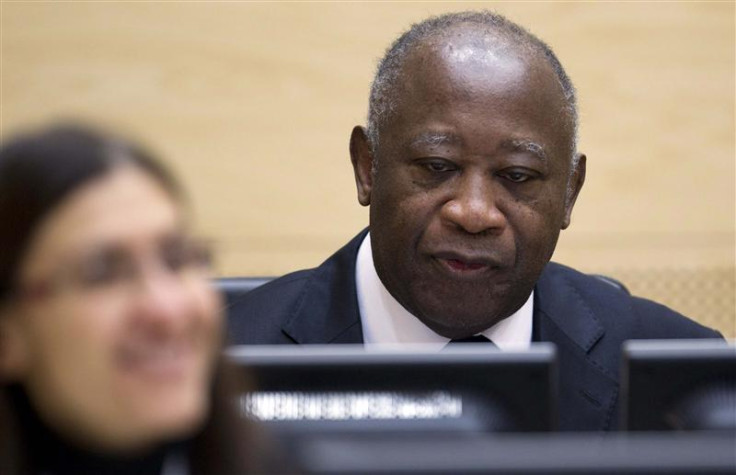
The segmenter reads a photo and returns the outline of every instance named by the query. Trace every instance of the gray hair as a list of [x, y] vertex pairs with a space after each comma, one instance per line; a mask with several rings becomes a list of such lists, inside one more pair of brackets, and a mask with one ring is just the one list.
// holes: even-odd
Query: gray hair
[[378, 130], [396, 108], [398, 100], [396, 96], [397, 83], [409, 53], [428, 39], [437, 38], [454, 27], [465, 24], [478, 26], [496, 34], [518, 48], [542, 55], [552, 67], [560, 84], [566, 103], [565, 110], [572, 122], [573, 136], [571, 155], [571, 172], [577, 167], [576, 158], [578, 119], [575, 88], [555, 54], [547, 44], [523, 28], [500, 15], [489, 11], [466, 12], [451, 13], [429, 18], [419, 23], [414, 24], [389, 47], [379, 63], [370, 93], [367, 132], [374, 158], [373, 163], [375, 168], [380, 139]]

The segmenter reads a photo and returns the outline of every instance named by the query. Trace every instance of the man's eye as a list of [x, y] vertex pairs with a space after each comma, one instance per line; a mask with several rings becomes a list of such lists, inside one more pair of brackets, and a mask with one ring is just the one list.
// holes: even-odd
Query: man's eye
[[424, 166], [431, 172], [435, 173], [439, 173], [451, 171], [455, 169], [453, 165], [447, 162], [443, 161], [430, 161], [424, 163]]
[[528, 173], [520, 171], [508, 171], [501, 174], [501, 176], [510, 181], [514, 183], [522, 183], [527, 181], [532, 177]]

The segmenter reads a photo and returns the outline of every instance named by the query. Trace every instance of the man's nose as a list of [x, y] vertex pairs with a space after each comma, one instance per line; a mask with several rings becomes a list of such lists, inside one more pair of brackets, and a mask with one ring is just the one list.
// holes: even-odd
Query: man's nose
[[443, 206], [441, 212], [442, 217], [446, 222], [459, 227], [468, 233], [475, 234], [486, 232], [500, 232], [507, 224], [506, 216], [497, 206], [500, 190], [495, 190], [499, 185], [495, 184], [492, 179], [481, 173], [465, 175], [459, 179], [451, 197]]

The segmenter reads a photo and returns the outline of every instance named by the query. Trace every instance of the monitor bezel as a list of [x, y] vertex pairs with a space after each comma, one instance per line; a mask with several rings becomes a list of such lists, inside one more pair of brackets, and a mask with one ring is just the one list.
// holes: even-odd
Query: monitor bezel
[[703, 340], [634, 340], [625, 342], [622, 349], [620, 430], [633, 431], [662, 431], [678, 429], [666, 420], [673, 407], [683, 398], [708, 384], [716, 384], [726, 378], [736, 379], [736, 347], [733, 342], [717, 339]]
[[[247, 345], [230, 347], [225, 352], [227, 359], [237, 366], [241, 366], [260, 391], [348, 392], [375, 391], [422, 392], [442, 390], [484, 397], [484, 403], [498, 405], [493, 409], [506, 411], [511, 425], [499, 430], [540, 432], [557, 430], [558, 386], [557, 354], [555, 346], [549, 343], [535, 343], [525, 350], [503, 351], [491, 346], [457, 345], [439, 351], [418, 345], [406, 345], [399, 347], [366, 348], [362, 345], [287, 345], [267, 346]], [[378, 432], [406, 427], [401, 423], [393, 424], [389, 421], [353, 421], [342, 425], [343, 430], [367, 431], [372, 429]], [[427, 421], [405, 426], [419, 430], [443, 431], [443, 424]], [[312, 423], [310, 428], [316, 431], [329, 430], [330, 425]], [[493, 428], [463, 426], [463, 430], [496, 430]]]

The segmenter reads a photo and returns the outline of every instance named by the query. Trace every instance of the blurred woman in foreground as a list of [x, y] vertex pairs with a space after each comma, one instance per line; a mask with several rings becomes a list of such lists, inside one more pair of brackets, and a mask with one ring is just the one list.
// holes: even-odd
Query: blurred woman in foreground
[[82, 128], [61, 126], [11, 140], [0, 149], [0, 474], [59, 474], [70, 473], [203, 474], [262, 472], [267, 468], [257, 464], [253, 438], [245, 437], [225, 390], [219, 358], [222, 327], [219, 299], [209, 284], [209, 257], [206, 249], [190, 235], [182, 192], [176, 182], [155, 160], [137, 146]]

